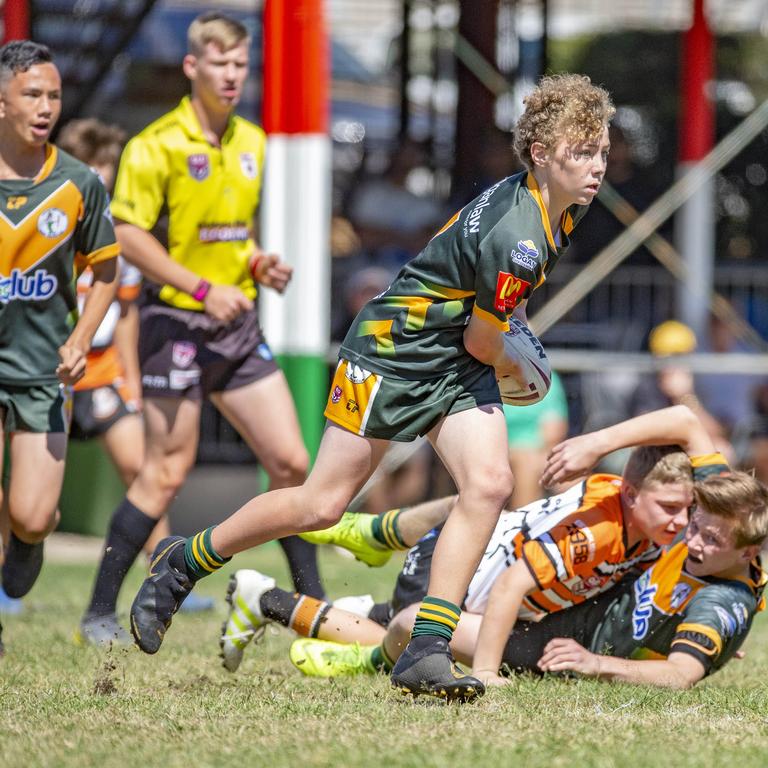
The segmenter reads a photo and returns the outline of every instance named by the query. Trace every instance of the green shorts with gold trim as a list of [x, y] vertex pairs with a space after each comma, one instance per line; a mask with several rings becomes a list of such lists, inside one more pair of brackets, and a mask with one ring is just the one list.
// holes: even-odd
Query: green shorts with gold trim
[[456, 370], [434, 379], [414, 381], [374, 373], [341, 358], [335, 373], [325, 411], [326, 418], [351, 432], [362, 436], [393, 441], [408, 442], [428, 432], [442, 419], [449, 415], [473, 408], [496, 404], [502, 407], [495, 373], [491, 367], [478, 365], [465, 370]]
[[71, 388], [55, 384], [22, 386], [0, 383], [0, 410], [5, 434], [18, 431], [25, 431], [39, 433], [68, 433], [71, 420], [72, 403]]

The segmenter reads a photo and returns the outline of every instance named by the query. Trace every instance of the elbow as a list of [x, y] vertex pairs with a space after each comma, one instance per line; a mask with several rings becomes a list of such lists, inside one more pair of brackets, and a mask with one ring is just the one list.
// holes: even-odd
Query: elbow
[[498, 350], [496, 345], [487, 341], [479, 339], [470, 335], [465, 332], [464, 339], [464, 345], [467, 352], [474, 358], [487, 365], [493, 365]]

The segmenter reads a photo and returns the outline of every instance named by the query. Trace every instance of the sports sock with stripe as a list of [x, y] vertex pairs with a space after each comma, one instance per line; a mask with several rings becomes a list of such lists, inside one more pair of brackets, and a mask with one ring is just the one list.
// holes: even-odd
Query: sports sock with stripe
[[300, 593], [292, 593], [278, 588], [274, 588], [265, 592], [260, 599], [260, 607], [265, 618], [272, 620], [293, 630], [298, 634], [307, 637], [316, 638], [320, 629], [322, 621], [332, 606], [328, 603]]
[[383, 645], [373, 646], [370, 654], [369, 661], [370, 667], [377, 672], [390, 672], [394, 666], [394, 662], [388, 655]]
[[92, 597], [86, 615], [102, 616], [115, 612], [118, 595], [126, 574], [146, 543], [155, 527], [157, 520], [147, 515], [125, 497], [113, 513], [105, 542], [105, 546], [94, 587]]
[[404, 542], [400, 534], [398, 526], [398, 517], [408, 508], [396, 508], [382, 513], [374, 517], [372, 524], [372, 534], [375, 539], [389, 549], [394, 550], [407, 550], [412, 548]]
[[230, 561], [231, 557], [224, 558], [217, 554], [211, 542], [211, 534], [216, 526], [212, 526], [186, 540], [183, 550], [183, 555], [185, 570], [190, 579], [194, 582], [217, 571], [225, 564]]
[[422, 601], [416, 617], [411, 636], [413, 638], [426, 635], [439, 636], [450, 642], [459, 620], [461, 613], [460, 607], [446, 600], [430, 596], [426, 596]]

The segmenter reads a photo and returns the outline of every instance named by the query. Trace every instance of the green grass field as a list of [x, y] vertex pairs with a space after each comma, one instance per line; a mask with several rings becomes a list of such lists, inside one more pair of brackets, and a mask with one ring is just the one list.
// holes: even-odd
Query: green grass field
[[[249, 648], [240, 672], [232, 676], [219, 667], [217, 636], [224, 613], [223, 598], [216, 615], [177, 617], [158, 656], [148, 658], [135, 649], [110, 652], [74, 646], [72, 636], [89, 593], [94, 564], [77, 565], [50, 562], [26, 602], [25, 615], [4, 618], [7, 655], [0, 662], [0, 766], [188, 768], [194, 766], [345, 766], [521, 766], [525, 768], [568, 766], [713, 766], [764, 767], [768, 753], [767, 620], [760, 616], [746, 646], [747, 655], [692, 691], [682, 693], [581, 681], [519, 679], [509, 688], [493, 691], [478, 703], [461, 707], [406, 699], [391, 691], [387, 677], [318, 680], [301, 677], [286, 657], [292, 634], [282, 629], [269, 630], [262, 644]], [[329, 551], [322, 554], [323, 573], [333, 596], [371, 592], [380, 600], [390, 592], [397, 564], [375, 572]], [[269, 545], [236, 559], [234, 567], [257, 567], [278, 577], [278, 585], [289, 585], [278, 546]], [[227, 578], [223, 572], [201, 583], [200, 592], [222, 598]], [[125, 613], [143, 574], [134, 568], [121, 604]]]

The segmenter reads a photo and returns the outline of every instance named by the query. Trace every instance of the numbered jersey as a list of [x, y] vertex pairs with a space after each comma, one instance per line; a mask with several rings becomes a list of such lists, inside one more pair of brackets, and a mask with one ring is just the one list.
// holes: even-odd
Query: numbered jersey
[[750, 577], [743, 581], [695, 577], [686, 572], [687, 547], [683, 541], [678, 541], [653, 566], [627, 587], [623, 594], [612, 602], [590, 645], [593, 651], [628, 658], [646, 659], [663, 658], [673, 652], [687, 653], [699, 659], [708, 674], [722, 667], [741, 646], [750, 628], [755, 613], [764, 608], [763, 592], [767, 578], [758, 559], [752, 563]]
[[516, 560], [524, 560], [539, 588], [524, 598], [519, 615], [521, 619], [537, 620], [548, 614], [580, 603], [612, 586], [632, 568], [646, 569], [660, 557], [661, 550], [646, 539], [627, 547], [621, 499], [622, 479], [616, 475], [596, 474], [563, 493], [502, 515], [470, 585], [465, 603], [466, 609], [474, 613], [483, 613], [492, 587], [498, 576]]
[[57, 382], [58, 349], [71, 333], [78, 316], [75, 281], [76, 272], [88, 266], [117, 256], [118, 250], [111, 219], [107, 192], [97, 174], [84, 164], [52, 145], [47, 145], [45, 164], [35, 179], [0, 180], [0, 383], [23, 385], [43, 385]]
[[564, 212], [557, 232], [553, 232], [533, 174], [521, 173], [498, 182], [453, 216], [418, 256], [404, 266], [388, 289], [365, 306], [353, 323], [341, 347], [340, 356], [372, 372], [407, 379], [424, 380], [441, 376], [447, 371], [482, 365], [465, 350], [463, 342], [464, 330], [472, 315], [477, 315], [503, 331], [508, 330], [508, 320], [514, 308], [542, 283], [567, 248], [571, 231], [587, 210], [585, 206], [572, 206]]

